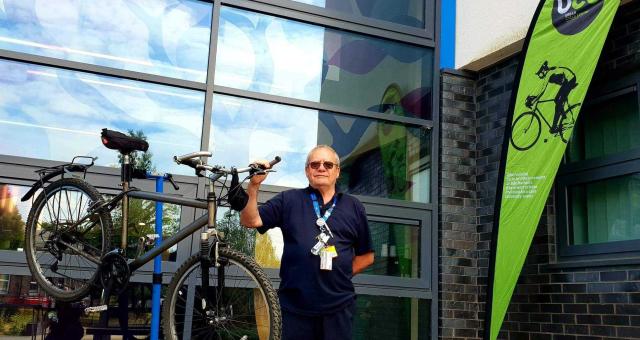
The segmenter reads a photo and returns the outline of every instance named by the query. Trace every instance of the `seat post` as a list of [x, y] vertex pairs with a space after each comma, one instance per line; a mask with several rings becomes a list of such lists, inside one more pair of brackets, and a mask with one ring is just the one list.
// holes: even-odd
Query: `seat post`
[[[129, 199], [127, 194], [124, 194], [122, 201], [122, 219], [121, 242], [121, 250], [126, 257], [127, 241], [127, 235], [128, 213], [128, 201]], [[131, 180], [132, 168], [131, 163], [131, 159], [129, 154], [123, 154], [123, 160], [121, 172], [122, 189], [125, 193], [129, 188], [129, 183]]]

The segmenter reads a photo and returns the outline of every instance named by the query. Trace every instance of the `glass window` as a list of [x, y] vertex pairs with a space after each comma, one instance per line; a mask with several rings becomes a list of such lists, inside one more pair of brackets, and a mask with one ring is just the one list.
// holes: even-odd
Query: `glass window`
[[256, 235], [259, 235], [254, 228], [247, 228], [241, 225], [239, 212], [232, 210], [227, 207], [219, 207], [216, 215], [217, 227], [218, 231], [222, 233], [224, 242], [232, 246], [233, 249], [248, 255], [253, 256], [258, 254], [256, 239]]
[[425, 0], [368, 0], [364, 1], [326, 0], [294, 0], [294, 1], [308, 4], [351, 15], [365, 17], [399, 24], [412, 27], [425, 28]]
[[208, 58], [212, 5], [203, 1], [187, 0], [164, 1], [122, 0], [98, 1], [85, 0], [71, 1], [39, 1], [5, 0], [0, 3], [0, 48], [15, 51], [122, 69], [137, 71], [201, 82], [205, 81]]
[[20, 186], [0, 184], [0, 250], [18, 250], [22, 251], [24, 240], [25, 225], [31, 206], [31, 201], [24, 202], [20, 201], [22, 197], [30, 188]]
[[[131, 334], [127, 337], [131, 339], [150, 338], [149, 333], [150, 333], [152, 301], [152, 284], [137, 282], [128, 283], [126, 291], [118, 296], [112, 296], [109, 305], [109, 310], [112, 311], [108, 316], [107, 326], [110, 334], [121, 334], [125, 324]], [[104, 334], [104, 317], [101, 318], [100, 313], [76, 313], [74, 318], [70, 318], [70, 323], [75, 323], [76, 328], [84, 327], [85, 339], [101, 338], [97, 334]], [[67, 312], [69, 308], [73, 309], [75, 304], [65, 306], [63, 305], [55, 310], [58, 313]], [[100, 304], [99, 297], [92, 297], [91, 304], [95, 306]], [[161, 297], [166, 296], [167, 285], [161, 285]], [[116, 339], [116, 336], [110, 337], [107, 334], [106, 338]], [[122, 323], [126, 320], [126, 324]]]
[[433, 51], [429, 49], [377, 38], [322, 27], [238, 9], [224, 7], [221, 12], [215, 75], [215, 84], [246, 90], [318, 102], [342, 107], [350, 110], [379, 112], [425, 119], [432, 119]]
[[[133, 198], [129, 200], [127, 239], [128, 246], [127, 255], [130, 258], [136, 258], [141, 253], [150, 250], [155, 243], [147, 236], [155, 233], [155, 220], [156, 202], [142, 199]], [[163, 211], [162, 234], [164, 240], [174, 235], [180, 228], [181, 206], [167, 203], [163, 203]], [[121, 244], [122, 216], [121, 201], [119, 205], [112, 213], [113, 225], [112, 246], [117, 246]], [[177, 254], [177, 244], [161, 254], [164, 261], [175, 261]], [[145, 242], [140, 246], [140, 237], [145, 238]]]
[[341, 172], [338, 185], [340, 190], [348, 193], [419, 202], [429, 202], [430, 162], [431, 133], [427, 128], [410, 126], [367, 118], [338, 114], [216, 94], [213, 101], [213, 107], [210, 146], [216, 164], [244, 166], [255, 159], [272, 159], [276, 155], [282, 156], [282, 162], [276, 166], [277, 172], [270, 174], [265, 183], [293, 187], [305, 187], [308, 183], [304, 173], [305, 162], [308, 151], [317, 144], [328, 144], [336, 150], [341, 159]]
[[0, 274], [0, 294], [7, 294], [9, 291], [10, 279], [10, 275], [8, 274]]
[[171, 156], [200, 150], [204, 100], [204, 93], [171, 87], [40, 66], [24, 63], [0, 60], [0, 85], [2, 92], [0, 99], [0, 134], [3, 138], [0, 148], [0, 154], [63, 161], [69, 161], [76, 155], [98, 156], [97, 165], [118, 167], [118, 152], [103, 147], [99, 135], [102, 127], [131, 133], [147, 138], [150, 144], [149, 155], [152, 167], [164, 172], [192, 175], [193, 171], [188, 167], [175, 165]]
[[640, 172], [632, 174], [573, 186], [568, 189], [570, 204], [570, 245], [579, 245], [640, 239]]
[[3, 305], [0, 308], [0, 336], [6, 336], [11, 339], [15, 339], [24, 334], [28, 334], [31, 325], [34, 315], [34, 311], [32, 308], [26, 307], [20, 305], [15, 307], [10, 305]]
[[633, 91], [604, 101], [598, 104], [585, 107], [578, 120], [578, 124], [574, 132], [568, 147], [567, 156], [569, 162], [573, 162], [613, 155], [633, 149], [640, 148], [640, 110], [638, 106], [638, 99], [637, 92]]
[[374, 264], [365, 270], [364, 274], [380, 275], [401, 277], [418, 278], [420, 275], [420, 230], [417, 226], [413, 226], [397, 223], [389, 223], [370, 221], [369, 224], [374, 250], [376, 254], [376, 258]]
[[[370, 230], [375, 254], [375, 263], [366, 269], [362, 274], [414, 278], [418, 278], [420, 274], [420, 229], [416, 226], [369, 221]], [[257, 263], [266, 268], [279, 268], [284, 246], [283, 234], [279, 228], [274, 228], [264, 234], [254, 233], [249, 236], [252, 240], [255, 234], [255, 256]]]
[[396, 340], [423, 340], [430, 339], [430, 302], [426, 300], [414, 298], [362, 295], [358, 295], [356, 302], [356, 315], [354, 316], [353, 335], [353, 340], [383, 339]]

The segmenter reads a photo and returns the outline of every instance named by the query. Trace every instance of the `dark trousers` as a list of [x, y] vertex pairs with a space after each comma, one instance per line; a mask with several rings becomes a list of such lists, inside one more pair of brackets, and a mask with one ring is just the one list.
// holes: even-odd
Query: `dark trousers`
[[283, 310], [283, 340], [352, 340], [352, 329], [353, 319], [355, 312], [355, 302], [342, 310], [329, 315], [317, 316], [306, 316], [293, 313]]

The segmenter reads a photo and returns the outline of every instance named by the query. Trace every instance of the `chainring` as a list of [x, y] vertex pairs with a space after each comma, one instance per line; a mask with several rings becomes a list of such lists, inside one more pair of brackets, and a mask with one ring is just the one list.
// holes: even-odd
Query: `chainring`
[[102, 264], [100, 270], [100, 278], [102, 285], [105, 289], [110, 287], [110, 294], [118, 295], [126, 289], [131, 275], [127, 261], [122, 255], [116, 252], [111, 252], [102, 257]]

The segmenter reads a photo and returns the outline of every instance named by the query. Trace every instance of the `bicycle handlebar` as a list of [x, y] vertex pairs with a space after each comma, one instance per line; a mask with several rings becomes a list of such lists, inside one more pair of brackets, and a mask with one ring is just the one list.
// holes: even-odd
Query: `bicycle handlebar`
[[[227, 169], [223, 167], [218, 167], [206, 165], [200, 165], [198, 168], [218, 173], [221, 173], [225, 175], [232, 174], [234, 171], [238, 173], [243, 173], [248, 172], [252, 175], [261, 171], [267, 170], [264, 166], [256, 164], [251, 164], [250, 166], [242, 168], [235, 168]], [[281, 161], [281, 157], [276, 155], [273, 160], [269, 162], [270, 168]]]
[[213, 153], [206, 151], [200, 151], [178, 156], [174, 156], [174, 161], [178, 164], [185, 164], [190, 165], [186, 163], [189, 160], [193, 160], [193, 158], [206, 157], [211, 157]]
[[[267, 170], [264, 166], [253, 164], [247, 167], [241, 168], [233, 168], [227, 169], [220, 166], [213, 166], [203, 163], [200, 159], [200, 157], [211, 157], [213, 153], [205, 151], [200, 151], [178, 156], [174, 156], [174, 161], [178, 164], [183, 164], [193, 168], [198, 171], [200, 170], [204, 170], [223, 175], [227, 175], [231, 174], [235, 171], [237, 173], [243, 173], [248, 172], [252, 175], [261, 171]], [[270, 168], [281, 161], [281, 157], [277, 156], [269, 162]]]

